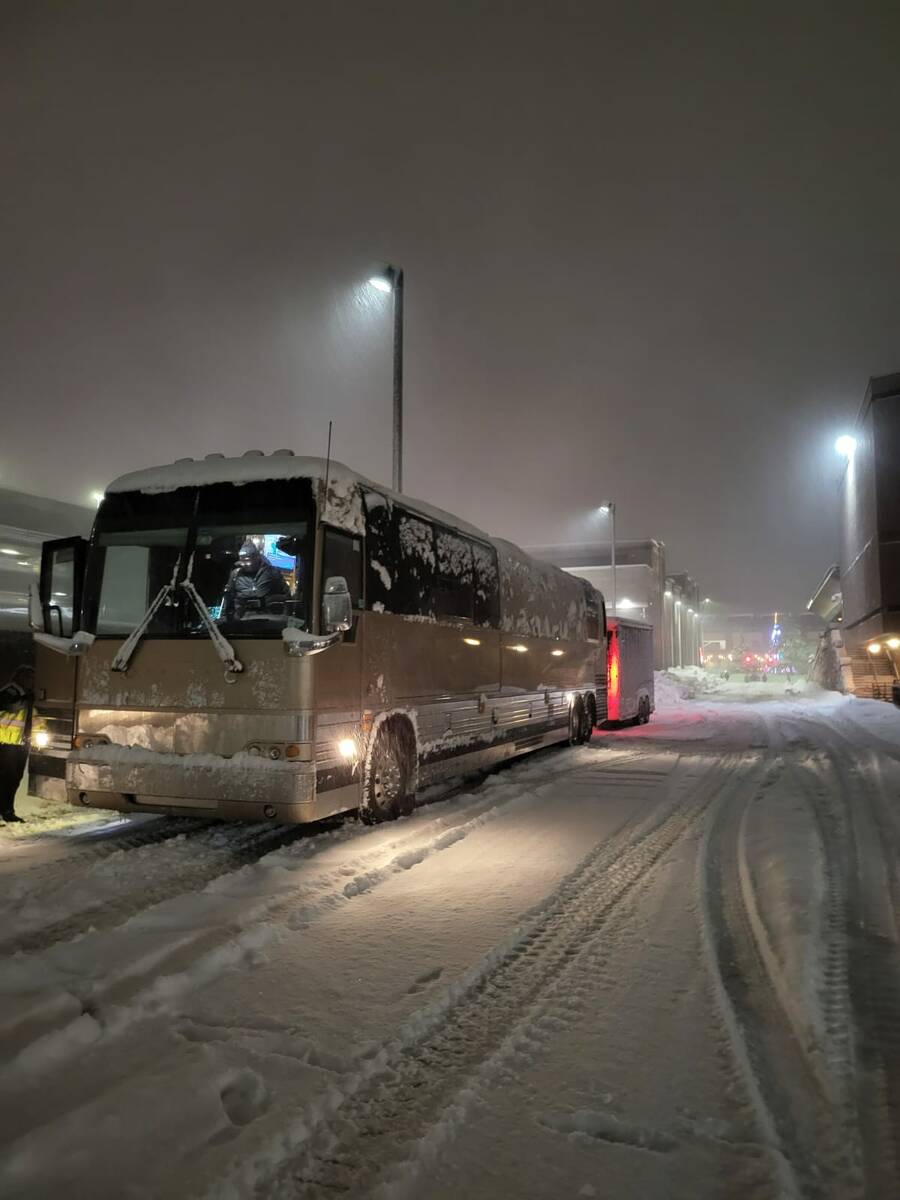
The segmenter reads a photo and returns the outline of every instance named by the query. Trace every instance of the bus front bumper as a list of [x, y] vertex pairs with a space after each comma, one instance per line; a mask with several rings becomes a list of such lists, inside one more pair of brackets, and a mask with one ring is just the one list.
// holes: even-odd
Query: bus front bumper
[[77, 751], [70, 756], [66, 765], [66, 794], [70, 804], [129, 812], [148, 812], [190, 816], [209, 816], [227, 820], [302, 822], [317, 819], [314, 763], [260, 763], [258, 767], [233, 764], [223, 757], [218, 764], [210, 761], [214, 756], [183, 756], [174, 763], [171, 756], [156, 756], [147, 751], [136, 762], [124, 759], [105, 762], [79, 757]]

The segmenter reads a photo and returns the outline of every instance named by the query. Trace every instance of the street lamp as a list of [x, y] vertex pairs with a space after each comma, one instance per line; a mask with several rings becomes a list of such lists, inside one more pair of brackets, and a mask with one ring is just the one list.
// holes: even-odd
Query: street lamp
[[607, 501], [598, 508], [599, 514], [610, 517], [611, 531], [611, 562], [612, 584], [612, 607], [613, 615], [616, 615], [617, 608], [616, 601], [616, 537], [615, 528], [616, 506], [614, 501]]
[[403, 309], [404, 275], [402, 268], [387, 264], [369, 278], [369, 284], [379, 292], [392, 294], [393, 300], [393, 470], [392, 486], [395, 492], [402, 492], [403, 381]]

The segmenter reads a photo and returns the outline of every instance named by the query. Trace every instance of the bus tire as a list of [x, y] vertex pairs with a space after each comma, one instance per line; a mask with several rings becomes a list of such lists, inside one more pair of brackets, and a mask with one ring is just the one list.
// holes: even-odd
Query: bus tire
[[585, 710], [586, 719], [584, 743], [586, 744], [590, 742], [595, 727], [597, 723], [597, 718], [596, 701], [593, 694], [589, 694], [586, 701]]
[[586, 721], [584, 704], [581, 696], [575, 696], [569, 711], [569, 724], [568, 745], [573, 746], [583, 744], [585, 740], [585, 733]]
[[415, 743], [414, 734], [404, 720], [391, 720], [384, 723], [377, 732], [368, 763], [363, 803], [360, 809], [361, 818], [365, 824], [375, 824], [409, 814], [413, 811], [415, 800], [413, 784], [414, 767], [413, 758]]

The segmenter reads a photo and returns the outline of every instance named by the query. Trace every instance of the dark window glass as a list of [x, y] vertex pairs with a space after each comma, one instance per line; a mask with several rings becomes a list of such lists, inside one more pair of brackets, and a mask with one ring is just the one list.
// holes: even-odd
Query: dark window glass
[[499, 577], [496, 549], [491, 546], [474, 542], [472, 548], [474, 575], [474, 622], [479, 625], [497, 628], [500, 623]]
[[393, 589], [397, 566], [397, 548], [392, 507], [385, 497], [375, 492], [365, 492], [364, 497], [366, 520], [366, 600], [368, 609], [376, 611], [395, 611], [393, 604]]
[[472, 620], [474, 595], [473, 578], [472, 543], [456, 533], [436, 527], [435, 542], [436, 565], [433, 600], [435, 615]]
[[407, 615], [434, 616], [433, 596], [435, 581], [435, 568], [434, 529], [430, 523], [403, 510], [395, 509], [397, 538], [396, 571], [391, 592], [391, 611]]
[[323, 588], [329, 577], [340, 576], [346, 580], [351, 596], [352, 608], [357, 609], [362, 608], [362, 546], [360, 538], [328, 528], [325, 530], [324, 541], [322, 582]]

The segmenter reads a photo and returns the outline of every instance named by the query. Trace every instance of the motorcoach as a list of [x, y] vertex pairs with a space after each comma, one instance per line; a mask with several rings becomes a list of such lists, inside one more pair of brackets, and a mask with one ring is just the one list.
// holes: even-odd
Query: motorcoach
[[126, 475], [108, 486], [88, 542], [69, 538], [44, 547], [40, 591], [31, 611], [38, 653], [38, 710], [71, 715], [74, 748], [58, 747], [32, 765], [32, 790], [51, 796], [63, 790], [71, 803], [117, 810], [301, 823], [355, 808], [370, 822], [409, 813], [418, 788], [554, 743], [583, 743], [606, 708], [606, 626], [603, 599], [590, 585], [438, 509], [374, 484], [341, 464], [279, 452], [190, 460]]

